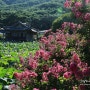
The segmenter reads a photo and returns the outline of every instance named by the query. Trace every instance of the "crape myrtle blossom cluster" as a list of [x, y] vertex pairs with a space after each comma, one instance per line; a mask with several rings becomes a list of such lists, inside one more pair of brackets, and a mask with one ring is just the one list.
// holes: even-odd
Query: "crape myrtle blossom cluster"
[[[83, 5], [83, 3], [88, 4], [90, 3], [90, 0], [84, 0], [84, 3], [83, 0], [80, 0], [83, 2], [81, 2], [77, 0], [75, 0], [75, 2], [72, 1], [74, 0], [66, 0], [64, 4], [64, 7], [68, 8], [74, 6], [75, 6], [76, 10], [77, 8], [81, 8]], [[73, 5], [72, 6], [72, 4], [73, 4]]]
[[65, 4], [64, 2], [64, 7], [69, 8], [71, 6], [72, 2], [71, 0], [66, 0]]
[[82, 7], [83, 6], [81, 2], [76, 2], [74, 6], [72, 7], [72, 11], [77, 18], [81, 18], [82, 16], [82, 12], [80, 12], [80, 10]]
[[[69, 6], [72, 10], [72, 11], [76, 18], [82, 19], [82, 20], [86, 21], [90, 21], [90, 12], [83, 12], [82, 8], [84, 7], [83, 2], [84, 1], [80, 2], [79, 1], [75, 2], [72, 2], [72, 0], [66, 0], [65, 4], [64, 2], [64, 7], [69, 8]], [[86, 5], [90, 3], [90, 0], [85, 0], [85, 3]]]
[[84, 18], [86, 21], [90, 21], [90, 13], [86, 13], [84, 17]]
[[[30, 56], [29, 57], [25, 59], [21, 57], [20, 56], [20, 61], [22, 66], [19, 68], [22, 68], [23, 71], [20, 73], [14, 73], [15, 78], [16, 78], [19, 85], [23, 88], [24, 88], [30, 85], [32, 86], [31, 90], [41, 90], [43, 84], [40, 85], [42, 86], [34, 86], [38, 83], [42, 83], [46, 82], [48, 84], [53, 82], [50, 82], [50, 79], [52, 79], [54, 83], [54, 79], [59, 80], [60, 77], [70, 80], [77, 81], [79, 82], [79, 80], [83, 79], [90, 76], [90, 68], [87, 63], [81, 61], [78, 54], [74, 51], [72, 52], [70, 57], [67, 58], [67, 54], [66, 50], [68, 46], [69, 45], [67, 40], [68, 36], [68, 35], [63, 33], [63, 31], [59, 30], [55, 33], [52, 33], [46, 37], [45, 36], [41, 38], [41, 42], [40, 40], [41, 45], [40, 47], [41, 49], [37, 51], [36, 52], [34, 56], [30, 54]], [[56, 86], [47, 86], [46, 84], [45, 90], [49, 89], [50, 90], [58, 90], [58, 87]], [[70, 87], [73, 88], [73, 86]]]
[[33, 82], [32, 79], [36, 77], [37, 77], [37, 73], [36, 73], [33, 71], [27, 69], [21, 73], [14, 73], [14, 75], [20, 83], [24, 89], [24, 86], [25, 88], [27, 81], [29, 83]]
[[90, 0], [85, 0], [85, 3], [88, 4], [90, 3]]
[[78, 32], [76, 31], [80, 29], [84, 26], [80, 24], [76, 24], [72, 22], [64, 22], [62, 25], [62, 29], [65, 30], [70, 30], [75, 33], [76, 32]]
[[79, 9], [75, 7], [72, 7], [72, 11], [76, 18], [77, 18], [81, 19], [85, 21], [90, 21], [90, 13], [89, 12], [83, 13], [83, 11], [81, 9], [83, 8], [79, 7]]

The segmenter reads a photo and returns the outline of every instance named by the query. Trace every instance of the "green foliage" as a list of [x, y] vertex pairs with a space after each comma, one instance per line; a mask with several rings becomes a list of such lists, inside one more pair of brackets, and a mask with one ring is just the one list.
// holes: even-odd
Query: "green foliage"
[[88, 21], [83, 24], [83, 28], [82, 28], [77, 32], [82, 36], [80, 37], [84, 37], [86, 41], [85, 45], [82, 47], [82, 52], [84, 52], [84, 58], [89, 64], [90, 66], [90, 59], [89, 61], [90, 55], [89, 56], [90, 52], [90, 21]]
[[14, 67], [17, 65], [15, 64], [19, 62], [19, 56], [25, 57], [29, 55], [30, 53], [34, 54], [37, 49], [38, 51], [39, 45], [37, 42], [31, 42], [33, 43], [29, 42], [16, 43], [4, 42], [0, 42], [0, 71], [4, 71], [2, 72], [0, 72], [0, 77], [3, 77], [7, 74], [9, 74], [9, 77], [12, 77], [13, 72], [17, 69], [13, 68]]
[[52, 26], [52, 30], [55, 31], [57, 30], [55, 29], [59, 29], [61, 27], [60, 24], [61, 26], [63, 22], [66, 22], [72, 20], [71, 15], [71, 13], [66, 13], [62, 15], [53, 21]]
[[81, 28], [78, 32], [87, 39], [90, 39], [89, 35], [90, 37], [90, 21], [89, 21], [85, 22], [85, 23], [82, 29]]
[[10, 68], [8, 68], [0, 67], [0, 70], [3, 72], [0, 72], [0, 77], [4, 77], [2, 78], [6, 77], [11, 78], [13, 77], [13, 73], [17, 71], [16, 69], [12, 67]]
[[0, 90], [2, 90], [2, 84], [0, 84]]

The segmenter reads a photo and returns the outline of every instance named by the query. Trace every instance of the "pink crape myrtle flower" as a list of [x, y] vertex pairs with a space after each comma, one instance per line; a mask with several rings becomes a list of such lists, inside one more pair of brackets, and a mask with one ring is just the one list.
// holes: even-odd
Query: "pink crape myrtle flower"
[[50, 53], [49, 52], [45, 52], [44, 56], [43, 57], [44, 60], [49, 60], [50, 56]]
[[83, 14], [79, 11], [75, 12], [75, 14], [76, 18], [80, 18], [82, 15]]
[[81, 62], [77, 64], [80, 69], [86, 69], [88, 66], [88, 64], [84, 62]]
[[49, 42], [52, 41], [56, 40], [54, 39], [56, 38], [52, 35], [49, 35], [48, 38]]
[[85, 0], [85, 3], [88, 4], [90, 3], [90, 0]]
[[62, 27], [63, 29], [67, 27], [68, 23], [69, 22], [64, 22], [62, 25]]
[[9, 85], [9, 90], [21, 90], [20, 87], [14, 84], [10, 84], [12, 85]]
[[74, 5], [76, 9], [77, 7], [77, 9], [82, 7], [82, 3], [81, 2], [76, 2]]
[[77, 64], [75, 62], [71, 62], [70, 65], [70, 69], [73, 73], [77, 73], [76, 72], [78, 69]]
[[44, 72], [43, 71], [42, 77], [42, 81], [48, 81], [48, 73]]
[[41, 40], [42, 43], [46, 45], [50, 44], [49, 43], [49, 39], [48, 41], [47, 37], [42, 37]]
[[[81, 28], [82, 26], [79, 24], [78, 24], [71, 22], [64, 22], [62, 25], [62, 29], [70, 29], [74, 31], [76, 31], [76, 30]], [[77, 18], [82, 16], [82, 13], [78, 11], [75, 11], [74, 13]], [[64, 37], [65, 37], [65, 36], [64, 35]]]
[[72, 60], [77, 63], [80, 63], [81, 61], [78, 54], [74, 53], [72, 57]]
[[48, 71], [49, 70], [49, 66], [47, 65], [43, 65], [43, 71]]
[[57, 78], [59, 77], [59, 76], [63, 71], [63, 66], [56, 62], [55, 65], [50, 68], [49, 67], [49, 71], [52, 75], [53, 76]]
[[37, 51], [35, 55], [37, 58], [43, 58], [45, 60], [49, 60], [50, 56], [50, 52], [46, 51], [42, 49], [41, 49]]
[[68, 0], [66, 0], [65, 4], [64, 2], [64, 7], [67, 8], [69, 8], [71, 6], [72, 2]]
[[53, 90], [58, 90], [56, 88], [52, 88], [54, 89], [50, 89]]
[[89, 21], [90, 21], [90, 13], [86, 13], [84, 17], [84, 20]]
[[67, 44], [67, 42], [63, 41], [58, 41], [58, 45], [59, 44], [64, 48], [66, 48]]
[[83, 68], [82, 72], [83, 74], [83, 76], [90, 76], [90, 67], [86, 67], [88, 68]]
[[33, 59], [29, 59], [29, 65], [32, 69], [36, 69], [38, 65], [38, 62], [37, 61]]
[[65, 72], [63, 75], [64, 78], [69, 79], [71, 77], [72, 73], [73, 72]]
[[33, 90], [40, 90], [37, 88], [33, 88]]
[[15, 78], [19, 80], [22, 80], [22, 73], [16, 73], [18, 72], [14, 73]]
[[72, 30], [76, 28], [77, 24], [71, 23], [70, 22], [70, 27]]
[[78, 29], [81, 29], [82, 27], [81, 23], [80, 25], [79, 23], [77, 26]]
[[18, 80], [23, 80], [24, 79], [28, 81], [30, 78], [34, 78], [37, 77], [37, 73], [34, 72], [27, 69], [26, 70], [20, 73], [14, 73], [15, 78]]
[[49, 60], [50, 56], [50, 53], [49, 52], [44, 50], [40, 50], [40, 56], [45, 60]]

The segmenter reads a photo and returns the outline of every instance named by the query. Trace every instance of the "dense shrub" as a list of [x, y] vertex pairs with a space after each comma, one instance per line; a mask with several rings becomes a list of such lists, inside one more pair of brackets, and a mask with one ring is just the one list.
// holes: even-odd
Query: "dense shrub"
[[[20, 62], [21, 62], [19, 70], [23, 70], [22, 71], [21, 73], [14, 73], [14, 77], [17, 79], [16, 81], [21, 89], [24, 90], [35, 90], [35, 88], [37, 88], [41, 90], [53, 90], [53, 89], [57, 90], [61, 89], [68, 90], [72, 90], [73, 87], [78, 88], [78, 87], [80, 84], [80, 80], [87, 78], [88, 80], [90, 73], [90, 67], [88, 67], [87, 63], [83, 62], [82, 61], [79, 56], [79, 52], [78, 51], [80, 50], [79, 46], [83, 44], [78, 44], [78, 40], [77, 35], [69, 35], [68, 33], [64, 34], [61, 30], [59, 30], [55, 33], [51, 32], [51, 34], [46, 37], [42, 37], [40, 43], [41, 43], [40, 48], [41, 49], [37, 51], [34, 56], [30, 54], [31, 55], [27, 58], [20, 57]], [[78, 50], [77, 53], [75, 50]], [[70, 85], [70, 87], [67, 86]], [[87, 86], [86, 88], [88, 88]]]
[[[87, 61], [88, 61], [89, 64], [90, 62], [89, 63], [90, 54], [89, 56], [90, 52], [90, 41], [89, 43], [90, 37], [89, 39], [90, 33], [90, 1], [86, 0], [86, 5], [84, 0], [83, 2], [82, 0], [82, 4], [81, 2], [76, 2], [76, 3], [68, 1], [64, 4], [64, 6], [70, 9], [71, 9], [72, 13], [69, 15], [68, 19], [65, 19], [65, 21], [62, 19], [59, 18], [54, 21], [52, 27], [53, 31], [56, 31], [56, 29], [61, 28], [65, 29], [65, 32], [70, 32], [68, 33], [73, 34], [73, 30], [77, 32], [75, 33], [79, 33], [81, 35], [81, 39], [82, 37], [85, 38], [86, 41], [84, 41], [88, 43], [84, 44], [86, 45], [82, 47], [82, 52], [84, 53], [84, 57], [83, 58]], [[63, 23], [62, 24], [63, 21], [65, 22]], [[80, 28], [75, 28], [78, 27]]]
[[[82, 12], [84, 13], [79, 12], [83, 7], [82, 3], [81, 2], [77, 2], [73, 3], [73, 2], [67, 0], [64, 5], [66, 7], [72, 7], [74, 17], [77, 19], [79, 18], [81, 23], [79, 24], [72, 22], [64, 22], [61, 26], [61, 30], [56, 30], [56, 32], [51, 32], [53, 31], [46, 32], [44, 36], [41, 38], [40, 43], [40, 50], [36, 51], [35, 55], [34, 56], [30, 54], [31, 55], [27, 58], [20, 57], [20, 64], [18, 68], [19, 69], [23, 71], [21, 72], [17, 73], [14, 73], [14, 77], [16, 78], [16, 83], [19, 85], [13, 85], [9, 86], [13, 89], [13, 88], [17, 90], [18, 86], [19, 88], [20, 86], [21, 90], [89, 90], [90, 88], [88, 85], [84, 85], [88, 83], [87, 82], [83, 83], [84, 80], [89, 81], [90, 71], [90, 66], [84, 61], [86, 61], [84, 57], [87, 56], [87, 55], [83, 48], [89, 46], [89, 41], [86, 41], [88, 37], [84, 35], [84, 38], [82, 34], [78, 34], [77, 32], [79, 32], [84, 28], [89, 28], [87, 21], [88, 22], [90, 18], [90, 13]], [[67, 29], [72, 31], [72, 33], [68, 33]], [[88, 34], [87, 31], [84, 33]], [[88, 55], [90, 54], [88, 50]], [[87, 2], [86, 3], [87, 5]]]

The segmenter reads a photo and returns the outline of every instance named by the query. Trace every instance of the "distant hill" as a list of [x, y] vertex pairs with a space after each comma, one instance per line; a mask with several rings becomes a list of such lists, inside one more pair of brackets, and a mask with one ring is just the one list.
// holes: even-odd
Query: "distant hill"
[[41, 4], [46, 2], [53, 1], [51, 0], [0, 0], [0, 7], [4, 9], [12, 9], [16, 10], [17, 8], [19, 9], [23, 8], [22, 9], [28, 8], [35, 5]]
[[12, 10], [10, 9], [15, 10], [19, 9], [17, 10], [30, 8], [33, 6], [43, 4], [47, 2], [50, 3], [54, 3], [52, 2], [56, 3], [61, 4], [66, 0], [0, 0], [0, 7], [1, 9], [10, 10], [8, 9]]
[[1, 24], [0, 25], [1, 27], [6, 25], [10, 25], [18, 21], [26, 22], [32, 25], [32, 27], [40, 29], [46, 29], [50, 28], [51, 25], [54, 19], [58, 17], [62, 14], [66, 12], [67, 12], [65, 8], [64, 9], [63, 4], [65, 0], [0, 0], [0, 12], [1, 16], [0, 21]]

